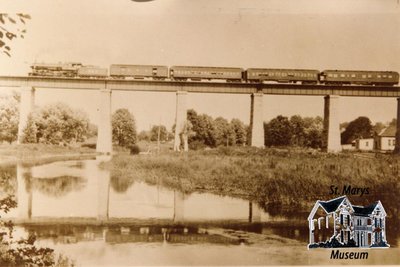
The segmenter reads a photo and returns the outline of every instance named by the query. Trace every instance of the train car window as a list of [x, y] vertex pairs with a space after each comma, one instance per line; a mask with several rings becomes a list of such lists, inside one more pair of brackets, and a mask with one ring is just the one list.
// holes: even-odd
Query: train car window
[[368, 78], [372, 78], [372, 75], [370, 74], [367, 75]]
[[377, 78], [381, 78], [381, 75], [379, 74], [378, 73]]
[[347, 75], [343, 74], [340, 74], [340, 77], [345, 77]]
[[366, 78], [366, 74], [362, 74], [362, 78]]
[[337, 78], [338, 76], [338, 74], [333, 74], [333, 77]]
[[392, 78], [392, 75], [387, 76], [390, 78]]
[[387, 78], [387, 75], [385, 74], [384, 73], [383, 78]]

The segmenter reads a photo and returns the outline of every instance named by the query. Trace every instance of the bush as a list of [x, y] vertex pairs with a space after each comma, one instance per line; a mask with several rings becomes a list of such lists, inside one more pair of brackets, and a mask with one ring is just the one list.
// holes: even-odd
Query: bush
[[205, 143], [199, 140], [195, 140], [189, 143], [189, 149], [194, 150], [201, 150], [206, 148], [207, 146], [204, 144]]
[[130, 148], [130, 154], [132, 155], [136, 155], [140, 153], [140, 149], [138, 145], [131, 145]]

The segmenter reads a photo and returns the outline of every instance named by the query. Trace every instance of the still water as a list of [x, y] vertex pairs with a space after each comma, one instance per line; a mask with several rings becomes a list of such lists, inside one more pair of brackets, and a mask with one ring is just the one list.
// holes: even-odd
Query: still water
[[[179, 191], [166, 188], [160, 184], [150, 185], [143, 182], [127, 182], [111, 176], [109, 171], [98, 168], [99, 163], [108, 158], [98, 158], [94, 160], [66, 161], [31, 167], [15, 166], [16, 185], [13, 190], [17, 197], [18, 207], [10, 211], [6, 216], [13, 219], [19, 227], [15, 230], [21, 235], [35, 233], [38, 238], [38, 244], [50, 247], [76, 261], [77, 265], [108, 265], [246, 265], [291, 264], [337, 264], [340, 262], [329, 260], [331, 250], [318, 250], [308, 251], [306, 247], [308, 236], [307, 212], [294, 215], [289, 212], [267, 212], [256, 204], [242, 199], [203, 193], [185, 194]], [[371, 250], [367, 264], [400, 264], [397, 237], [389, 250]], [[349, 264], [362, 264], [366, 262], [347, 262], [340, 263]], [[12, 184], [8, 190], [12, 191]]]

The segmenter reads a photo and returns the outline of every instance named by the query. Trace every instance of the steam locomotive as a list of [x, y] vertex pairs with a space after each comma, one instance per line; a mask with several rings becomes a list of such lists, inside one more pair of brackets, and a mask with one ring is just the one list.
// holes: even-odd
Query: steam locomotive
[[299, 69], [281, 69], [259, 68], [250, 68], [246, 70], [241, 68], [223, 67], [178, 66], [174, 66], [170, 67], [158, 65], [134, 65], [114, 64], [110, 66], [110, 71], [106, 68], [81, 64], [81, 63], [73, 62], [69, 63], [47, 64], [49, 63], [38, 64], [36, 63], [31, 66], [30, 76], [53, 77], [80, 78], [109, 79], [142, 79], [161, 80], [184, 81], [196, 81], [219, 80], [227, 82], [252, 83], [267, 83], [271, 82], [284, 83], [316, 84], [339, 85], [372, 85], [393, 86], [399, 84], [399, 73], [392, 71], [367, 71], [345, 70], [325, 70], [321, 72], [317, 70]]

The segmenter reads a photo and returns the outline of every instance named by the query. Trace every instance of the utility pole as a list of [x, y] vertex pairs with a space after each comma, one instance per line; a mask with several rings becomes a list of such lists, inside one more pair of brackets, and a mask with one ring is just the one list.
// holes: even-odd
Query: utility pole
[[161, 121], [161, 117], [160, 119], [158, 129], [158, 133], [157, 144], [157, 148], [159, 154], [160, 152], [160, 135]]

